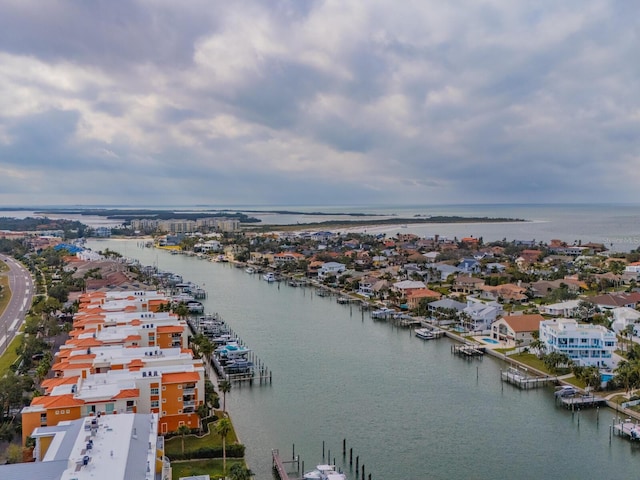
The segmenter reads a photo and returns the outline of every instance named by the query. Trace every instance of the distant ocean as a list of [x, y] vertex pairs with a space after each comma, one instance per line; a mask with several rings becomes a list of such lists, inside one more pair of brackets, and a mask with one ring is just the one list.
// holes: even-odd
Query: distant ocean
[[[279, 225], [318, 222], [330, 220], [361, 220], [381, 218], [398, 218], [409, 219], [396, 226], [388, 225], [353, 229], [370, 233], [382, 233], [392, 236], [398, 233], [412, 233], [422, 236], [438, 235], [449, 238], [470, 236], [482, 237], [485, 242], [500, 240], [531, 240], [547, 242], [552, 239], [560, 239], [570, 244], [594, 242], [602, 243], [611, 250], [625, 252], [640, 247], [640, 205], [636, 204], [480, 204], [476, 205], [344, 205], [340, 206], [278, 205], [216, 205], [144, 207], [131, 206], [121, 207], [105, 207], [95, 206], [86, 208], [135, 208], [177, 210], [188, 212], [211, 210], [221, 210], [245, 212], [261, 220], [264, 224]], [[518, 218], [527, 222], [487, 223], [421, 224], [413, 224], [409, 221], [417, 216], [450, 216], [504, 218]], [[118, 223], [101, 216], [59, 215], [50, 214], [50, 218], [70, 218], [94, 226], [113, 226]], [[0, 216], [23, 218], [35, 214], [33, 210], [0, 211]], [[345, 213], [365, 214], [364, 216], [348, 217]], [[301, 212], [296, 214], [286, 213], [271, 213], [271, 211]], [[314, 215], [317, 211], [329, 215]]]

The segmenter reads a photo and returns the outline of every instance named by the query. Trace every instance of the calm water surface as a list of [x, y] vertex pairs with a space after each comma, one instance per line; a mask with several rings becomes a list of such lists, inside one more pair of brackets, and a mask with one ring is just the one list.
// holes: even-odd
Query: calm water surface
[[541, 479], [627, 479], [640, 477], [640, 445], [615, 437], [609, 442], [609, 427], [616, 412], [606, 409], [585, 411], [575, 415], [555, 405], [551, 389], [524, 391], [500, 383], [499, 373], [504, 364], [492, 358], [470, 362], [451, 355], [448, 339], [424, 342], [405, 329], [397, 329], [384, 322], [376, 322], [357, 309], [337, 304], [335, 299], [317, 297], [311, 290], [268, 283], [233, 267], [137, 246], [135, 241], [90, 241], [88, 246], [96, 251], [108, 248], [164, 270], [174, 272], [204, 287], [209, 295], [205, 303], [208, 312], [218, 312], [273, 372], [272, 386], [236, 387], [227, 395], [227, 405], [243, 443], [247, 445], [247, 460], [259, 479], [271, 479], [271, 449], [276, 448], [290, 456], [293, 443], [307, 470], [322, 462], [322, 441], [341, 466], [343, 437], [373, 479]]

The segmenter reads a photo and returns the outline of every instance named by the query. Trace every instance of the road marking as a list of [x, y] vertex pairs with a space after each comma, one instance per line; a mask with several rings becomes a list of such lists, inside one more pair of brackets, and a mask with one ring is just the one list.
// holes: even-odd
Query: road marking
[[13, 331], [14, 330], [16, 326], [19, 321], [19, 318], [16, 318], [12, 323], [10, 327], [9, 326], [9, 330]]
[[6, 335], [2, 335], [4, 336], [0, 337], [0, 345], [4, 345], [4, 344], [6, 340]]

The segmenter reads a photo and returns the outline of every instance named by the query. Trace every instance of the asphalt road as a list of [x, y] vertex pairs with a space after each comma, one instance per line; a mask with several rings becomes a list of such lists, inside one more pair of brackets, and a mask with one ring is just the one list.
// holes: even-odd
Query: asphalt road
[[25, 318], [26, 313], [30, 308], [34, 294], [34, 287], [33, 280], [28, 270], [21, 264], [11, 257], [0, 254], [0, 260], [6, 263], [9, 267], [9, 271], [4, 273], [8, 275], [11, 298], [7, 307], [0, 317], [0, 355], [4, 353], [6, 349], [18, 332]]

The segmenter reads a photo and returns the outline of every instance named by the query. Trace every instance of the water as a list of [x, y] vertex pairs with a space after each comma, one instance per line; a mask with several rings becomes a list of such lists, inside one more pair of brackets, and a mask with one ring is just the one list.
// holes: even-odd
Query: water
[[227, 397], [227, 406], [242, 441], [247, 447], [247, 461], [259, 480], [272, 478], [270, 454], [274, 447], [290, 456], [293, 443], [309, 471], [322, 460], [322, 441], [341, 466], [343, 438], [374, 479], [516, 478], [521, 479], [558, 478], [597, 478], [620, 479], [636, 478], [640, 460], [640, 446], [614, 436], [609, 443], [609, 426], [615, 413], [609, 409], [590, 410], [574, 414], [555, 405], [551, 389], [521, 391], [499, 381], [501, 362], [489, 357], [472, 363], [452, 355], [448, 339], [423, 342], [406, 329], [397, 329], [384, 322], [375, 322], [356, 308], [337, 304], [335, 298], [320, 298], [307, 289], [268, 283], [237, 268], [155, 250], [136, 247], [136, 241], [90, 241], [87, 245], [95, 250], [109, 249], [177, 274], [204, 287], [210, 296], [204, 301], [207, 312], [219, 312], [244, 341], [274, 373], [272, 386], [234, 387]]

